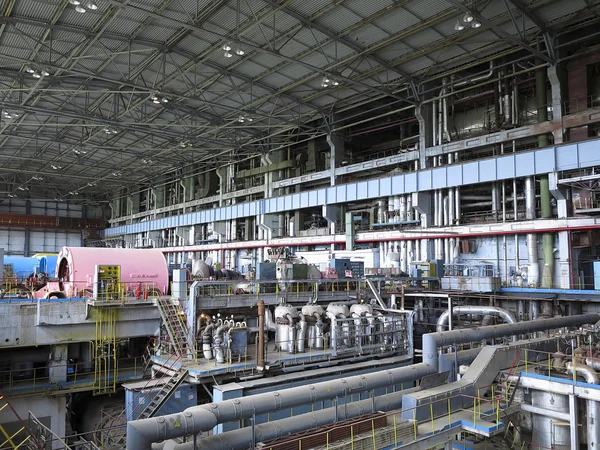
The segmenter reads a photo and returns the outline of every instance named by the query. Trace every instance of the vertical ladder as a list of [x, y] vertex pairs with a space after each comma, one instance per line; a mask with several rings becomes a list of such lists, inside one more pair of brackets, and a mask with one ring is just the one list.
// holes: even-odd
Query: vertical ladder
[[137, 418], [138, 419], [152, 418], [169, 399], [177, 389], [185, 380], [188, 374], [188, 369], [182, 369], [173, 376], [168, 378], [161, 388], [141, 412]]
[[174, 304], [169, 298], [162, 297], [157, 299], [157, 304], [162, 319], [170, 339], [176, 355], [182, 358], [195, 356], [195, 349], [194, 338], [191, 334], [187, 326], [186, 315], [177, 299]]
[[96, 307], [96, 325], [94, 349], [94, 368], [95, 372], [94, 387], [93, 395], [99, 395], [116, 392], [117, 380], [116, 330], [116, 309], [107, 307]]
[[33, 435], [28, 427], [10, 404], [1, 391], [0, 392], [0, 412], [7, 408], [12, 412], [16, 422], [18, 422], [18, 429], [12, 434], [9, 433], [1, 423], [0, 426], [0, 449], [6, 449], [10, 448], [15, 449], [21, 449], [42, 450], [46, 447], [37, 440]]

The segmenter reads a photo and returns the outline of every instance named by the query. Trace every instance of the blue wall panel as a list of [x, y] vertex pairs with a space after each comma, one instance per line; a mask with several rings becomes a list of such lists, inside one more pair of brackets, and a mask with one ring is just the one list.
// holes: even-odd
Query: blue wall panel
[[513, 156], [505, 156], [497, 158], [497, 165], [496, 169], [498, 178], [500, 179], [513, 178], [515, 175], [515, 160]]
[[409, 193], [518, 177], [524, 177], [552, 172], [600, 165], [600, 139], [587, 142], [512, 154], [486, 159], [476, 162], [470, 162], [366, 181], [367, 189], [363, 181], [346, 185], [340, 185], [308, 192], [252, 202], [247, 205], [238, 204], [235, 208], [229, 207], [203, 211], [200, 218], [194, 214], [147, 221], [137, 224], [115, 227], [104, 230], [103, 236], [112, 236], [193, 224], [225, 220], [252, 215], [278, 213], [297, 208], [316, 207], [325, 204], [333, 204], [360, 199], [375, 199], [379, 197]]
[[486, 160], [479, 161], [479, 182], [490, 182], [496, 180], [496, 159]]
[[417, 177], [418, 189], [421, 190], [428, 190], [432, 189], [431, 172], [431, 170], [423, 170], [425, 171], [417, 172]]
[[462, 165], [463, 169], [462, 178], [465, 185], [479, 183], [479, 164], [476, 162], [469, 162], [471, 163], [466, 163]]

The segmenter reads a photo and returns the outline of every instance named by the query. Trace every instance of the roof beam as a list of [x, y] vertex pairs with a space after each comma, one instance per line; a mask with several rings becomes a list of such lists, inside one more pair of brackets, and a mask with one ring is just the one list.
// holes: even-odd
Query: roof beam
[[[331, 75], [330, 71], [325, 68], [318, 67], [285, 55], [279, 52], [263, 48], [250, 42], [239, 39], [226, 36], [208, 29], [204, 28], [163, 15], [157, 14], [129, 3], [117, 0], [113, 0], [113, 3], [121, 5], [122, 8], [128, 9], [158, 19], [172, 23], [175, 25], [210, 35], [217, 39], [230, 42], [236, 43], [259, 53], [267, 54], [272, 56], [304, 67], [316, 73], [323, 75]], [[413, 106], [416, 102], [382, 88], [376, 88], [360, 81], [344, 77], [338, 77], [339, 80], [361, 89], [365, 89], [368, 91], [375, 91], [398, 100], [405, 101]]]
[[529, 10], [521, 0], [507, 0], [511, 3], [523, 14], [528, 18], [544, 33], [549, 33], [549, 31], [545, 25], [533, 12]]
[[[528, 18], [541, 30], [543, 37], [549, 56], [553, 63], [556, 61], [556, 55], [554, 51], [552, 33], [540, 19], [520, 0], [507, 0], [511, 3], [525, 16]], [[523, 35], [525, 34], [525, 30], [523, 30]]]
[[464, 13], [469, 12], [484, 25], [513, 44], [519, 46], [546, 62], [552, 64], [553, 62], [551, 58], [528, 44], [522, 40], [514, 36], [484, 17], [477, 11], [470, 8], [458, 0], [445, 0], [445, 1]]
[[[278, 1], [270, 0], [262, 0], [266, 3], [274, 8], [279, 9], [306, 26], [314, 29], [327, 36], [331, 39], [352, 49], [358, 53], [362, 53], [366, 50], [362, 46], [344, 37], [338, 35], [327, 28], [307, 18], [301, 14], [295, 11], [288, 6], [281, 7]], [[408, 73], [401, 69], [393, 66], [388, 62], [373, 54], [366, 53], [366, 57], [372, 60], [381, 66], [392, 72], [396, 73], [403, 77], [414, 88], [413, 93], [416, 99], [418, 97], [418, 90], [416, 90], [417, 80], [413, 79]]]

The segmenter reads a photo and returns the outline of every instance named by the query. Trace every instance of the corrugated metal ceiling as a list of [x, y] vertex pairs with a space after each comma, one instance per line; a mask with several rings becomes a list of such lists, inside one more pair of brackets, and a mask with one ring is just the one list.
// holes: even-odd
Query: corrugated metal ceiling
[[[515, 46], [486, 28], [456, 32], [453, 25], [462, 14], [443, 0], [290, 0], [283, 2], [220, 0], [96, 0], [99, 9], [81, 14], [66, 2], [50, 2], [46, 0], [16, 0], [0, 36], [0, 81], [15, 88], [21, 83], [34, 93], [21, 106], [17, 95], [7, 96], [0, 107], [39, 109], [24, 124], [12, 123], [8, 127], [16, 137], [6, 137], [4, 154], [33, 155], [32, 145], [66, 164], [76, 163], [78, 173], [95, 180], [111, 179], [111, 183], [118, 183], [111, 174], [116, 169], [129, 175], [120, 184], [139, 183], [165, 172], [147, 167], [136, 177], [139, 160], [131, 155], [151, 154], [154, 150], [189, 140], [202, 158], [210, 147], [232, 147], [229, 130], [240, 111], [251, 110], [286, 114], [305, 114], [308, 121], [319, 110], [331, 111], [365, 99], [386, 96], [385, 83], [405, 81], [391, 65], [414, 75], [431, 74]], [[560, 28], [562, 19], [585, 13], [587, 6], [585, 0], [533, 0], [523, 2], [541, 21]], [[482, 15], [510, 34], [519, 35], [502, 1], [475, 1]], [[271, 128], [259, 129], [268, 122], [258, 117], [253, 129], [267, 136], [291, 125], [276, 115], [269, 120]], [[72, 145], [107, 144], [102, 151], [75, 159]], [[336, 73], [341, 85], [322, 89], [323, 70]], [[28, 64], [38, 70], [48, 67], [50, 74], [40, 80], [23, 71]], [[220, 126], [186, 127], [191, 113], [196, 114], [195, 123], [222, 122]], [[48, 162], [36, 156], [35, 167], [53, 179]], [[238, 37], [242, 44], [232, 44], [232, 58], [225, 58], [222, 45]], [[154, 91], [170, 99], [167, 104], [155, 104], [149, 99]], [[541, 32], [528, 17], [524, 23], [529, 37]], [[160, 160], [168, 167], [175, 167], [180, 156]], [[521, 12], [513, 9], [519, 28], [523, 23]], [[11, 167], [23, 167], [23, 160], [11, 159]], [[55, 124], [54, 130], [40, 125], [46, 120]], [[118, 134], [105, 134], [104, 129], [118, 128]], [[240, 134], [242, 147], [251, 134]], [[61, 183], [68, 183], [68, 172], [61, 175]], [[30, 138], [45, 135], [43, 144]], [[31, 24], [31, 20], [43, 21], [47, 26]], [[113, 92], [121, 92], [116, 103]], [[600, 0], [588, 0], [597, 7]]]

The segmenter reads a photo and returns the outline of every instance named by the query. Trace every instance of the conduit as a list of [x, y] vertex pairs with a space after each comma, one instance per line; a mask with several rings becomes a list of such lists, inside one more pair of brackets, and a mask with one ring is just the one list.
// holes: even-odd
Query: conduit
[[528, 333], [538, 331], [550, 330], [565, 327], [571, 327], [598, 322], [600, 314], [589, 314], [579, 315], [507, 324], [463, 329], [425, 334], [422, 336], [423, 362], [428, 364], [438, 369], [438, 352], [440, 347], [480, 341], [488, 339], [498, 338]]
[[[586, 401], [587, 415], [587, 446], [588, 450], [597, 450], [600, 442], [600, 424], [598, 424], [598, 420], [600, 420], [600, 403], [596, 401], [587, 399]], [[572, 375], [575, 371], [577, 375], [583, 376], [587, 383], [596, 385], [600, 384], [600, 378], [593, 368], [586, 366], [578, 365], [577, 367], [570, 361], [566, 366], [568, 374]]]
[[[455, 306], [452, 311], [454, 316], [457, 316], [463, 314], [473, 314], [497, 316], [501, 317], [505, 322], [511, 324], [517, 322], [516, 317], [511, 312], [499, 307], [466, 305], [459, 306]], [[436, 331], [438, 332], [442, 332], [446, 330], [448, 326], [450, 315], [449, 309], [448, 309], [442, 313], [437, 322]]]
[[[256, 425], [254, 427], [254, 443], [263, 442], [292, 434], [334, 423], [338, 421], [362, 416], [371, 413], [379, 411], [385, 412], [401, 408], [403, 395], [407, 393], [416, 392], [419, 388], [413, 388], [404, 391], [380, 396], [373, 398], [345, 404], [336, 408], [330, 408]], [[207, 437], [197, 441], [197, 448], [201, 449], [222, 450], [244, 450], [252, 447], [253, 439], [253, 427], [247, 427]], [[164, 445], [174, 450], [194, 450], [193, 441], [180, 444]]]
[[[127, 450], [148, 450], [152, 443], [189, 435], [193, 435], [208, 431], [220, 423], [237, 421], [250, 418], [254, 416], [337, 398], [420, 379], [424, 376], [437, 372], [437, 360], [435, 366], [425, 363], [323, 382], [271, 392], [188, 408], [182, 412], [159, 417], [127, 422]], [[594, 315], [597, 321], [600, 315]]]

